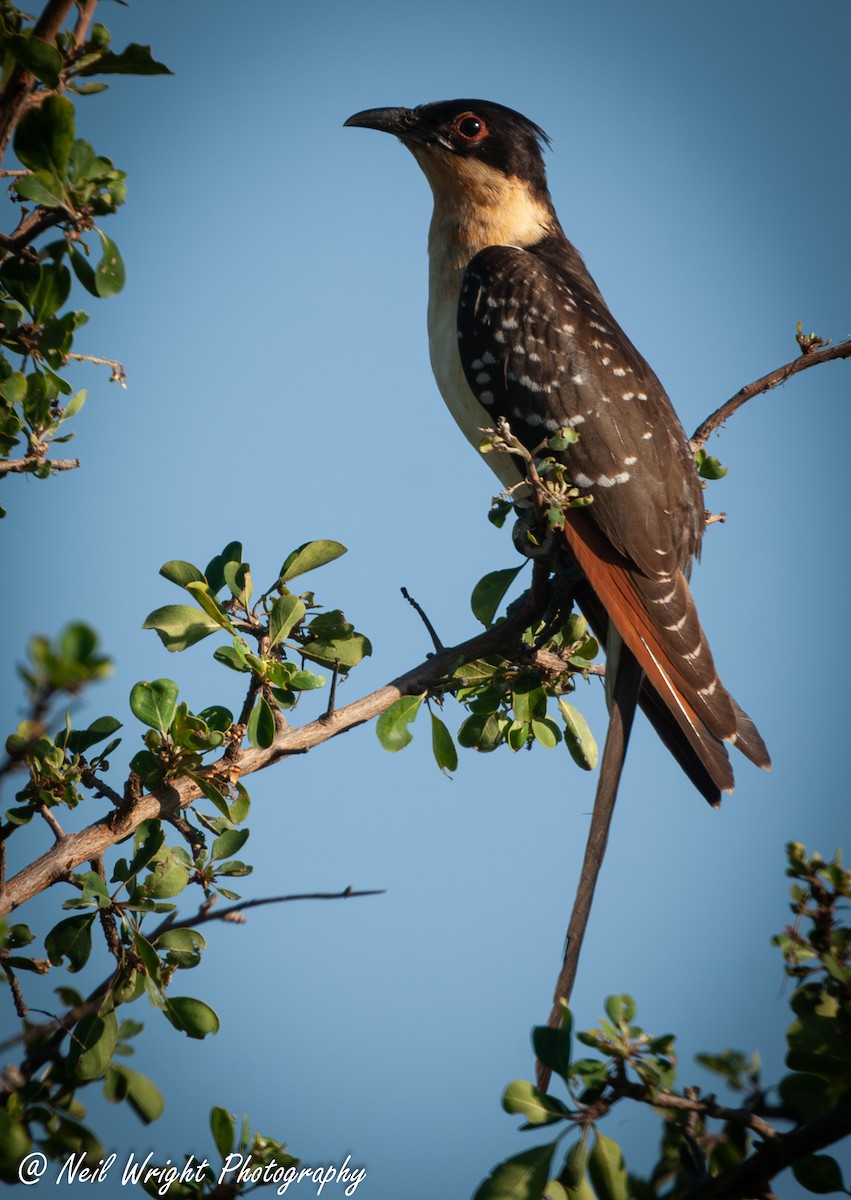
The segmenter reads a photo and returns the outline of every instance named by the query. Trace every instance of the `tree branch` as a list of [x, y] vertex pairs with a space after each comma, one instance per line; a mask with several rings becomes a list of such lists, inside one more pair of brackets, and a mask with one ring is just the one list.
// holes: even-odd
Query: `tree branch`
[[729, 400], [712, 414], [699, 426], [690, 440], [690, 448], [693, 454], [704, 448], [711, 434], [749, 400], [776, 387], [794, 375], [810, 367], [829, 361], [851, 357], [851, 338], [838, 344], [818, 350], [803, 353], [796, 359], [742, 388]]
[[[12, 134], [29, 97], [37, 82], [34, 76], [17, 62], [10, 72], [0, 95], [0, 161], [4, 154]], [[53, 44], [75, 0], [50, 0], [32, 30], [32, 35]]]
[[740, 1200], [765, 1195], [770, 1181], [795, 1161], [833, 1144], [851, 1132], [851, 1103], [846, 1103], [821, 1117], [759, 1145], [753, 1155], [736, 1167], [706, 1181], [689, 1192], [686, 1200]]
[[[520, 634], [543, 612], [547, 600], [540, 586], [530, 591], [507, 620], [461, 644], [439, 652], [371, 694], [302, 726], [279, 729], [270, 747], [263, 749], [250, 748], [233, 753], [233, 748], [201, 773], [215, 779], [219, 772], [229, 780], [251, 774], [292, 755], [305, 753], [338, 735], [377, 717], [402, 695], [416, 695], [439, 685], [460, 664], [516, 647]], [[0, 894], [0, 915], [6, 914], [61, 879], [82, 863], [102, 855], [108, 847], [131, 835], [145, 819], [168, 819], [202, 795], [197, 785], [183, 776], [145, 796], [131, 796], [99, 821], [78, 832], [66, 835], [52, 848], [9, 880]]]
[[46, 466], [55, 472], [70, 470], [79, 468], [80, 464], [78, 459], [66, 460], [52, 460], [40, 455], [32, 454], [20, 459], [0, 460], [0, 478], [7, 474], [18, 473], [29, 473], [39, 467]]

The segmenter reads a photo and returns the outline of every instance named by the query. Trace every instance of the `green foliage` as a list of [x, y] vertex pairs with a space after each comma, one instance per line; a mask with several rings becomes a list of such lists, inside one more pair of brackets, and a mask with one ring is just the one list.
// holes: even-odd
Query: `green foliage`
[[[563, 741], [577, 765], [588, 771], [596, 766], [598, 754], [593, 734], [581, 713], [563, 698], [575, 690], [575, 679], [592, 670], [599, 647], [582, 616], [570, 612], [555, 629], [543, 621], [523, 632], [521, 654], [508, 658], [496, 655], [459, 664], [442, 685], [433, 687], [427, 699], [432, 722], [432, 749], [439, 769], [446, 774], [457, 768], [458, 755], [450, 732], [433, 710], [433, 704], [442, 705], [447, 697], [454, 697], [469, 713], [458, 728], [457, 741], [460, 746], [488, 753], [505, 744], [512, 752], [538, 745], [550, 751]], [[412, 739], [410, 728], [424, 699], [425, 695], [400, 697], [379, 719], [375, 731], [384, 748], [393, 752], [404, 748]], [[486, 627], [494, 627], [496, 610], [521, 567], [492, 572], [476, 584], [470, 602], [474, 614]], [[550, 715], [550, 701], [554, 709], [560, 720]]]
[[[635, 1023], [637, 1005], [629, 995], [608, 996], [597, 1028], [576, 1034], [574, 1039], [594, 1052], [595, 1057], [575, 1057], [571, 1015], [563, 1004], [563, 1028], [536, 1027], [532, 1040], [538, 1060], [563, 1082], [567, 1103], [520, 1079], [508, 1085], [501, 1100], [505, 1111], [523, 1116], [525, 1129], [563, 1126], [555, 1140], [502, 1162], [476, 1192], [476, 1200], [510, 1197], [514, 1200], [649, 1200], [700, 1197], [702, 1181], [729, 1178], [730, 1195], [759, 1194], [733, 1190], [740, 1166], [766, 1163], [760, 1185], [751, 1177], [750, 1186], [766, 1188], [778, 1171], [790, 1167], [799, 1185], [816, 1194], [848, 1193], [838, 1163], [829, 1155], [799, 1151], [793, 1136], [803, 1125], [818, 1132], [818, 1121], [851, 1106], [851, 930], [839, 920], [843, 904], [851, 895], [851, 873], [843, 869], [838, 853], [830, 863], [793, 842], [787, 848], [795, 924], [772, 940], [784, 953], [787, 974], [797, 983], [789, 1002], [795, 1018], [787, 1033], [789, 1074], [776, 1086], [777, 1102], [761, 1084], [759, 1057], [731, 1050], [698, 1056], [697, 1063], [721, 1077], [731, 1092], [744, 1096], [738, 1109], [722, 1106], [713, 1094], [701, 1099], [699, 1088], [677, 1088], [678, 1067], [672, 1034], [652, 1035]], [[598, 1127], [617, 1107], [633, 1102], [651, 1106], [664, 1120], [659, 1159], [646, 1178], [628, 1172], [620, 1145]], [[579, 1134], [552, 1178], [560, 1143], [575, 1131]], [[825, 1122], [820, 1147], [830, 1145], [841, 1133]], [[760, 1161], [760, 1145], [770, 1136], [773, 1155]], [[844, 1131], [851, 1132], [851, 1115]]]
[[[232, 883], [253, 870], [240, 856], [248, 840], [249, 798], [227, 758], [246, 742], [262, 749], [271, 746], [285, 711], [296, 709], [303, 693], [321, 690], [327, 680], [304, 665], [308, 659], [328, 661], [337, 676], [349, 673], [372, 648], [337, 609], [323, 610], [309, 591], [296, 596], [284, 583], [339, 558], [346, 549], [335, 541], [307, 542], [285, 557], [279, 578], [256, 600], [250, 570], [238, 542], [230, 542], [203, 570], [180, 559], [164, 564], [161, 576], [186, 592], [192, 603], [158, 610], [144, 623], [174, 652], [217, 632], [223, 639], [213, 657], [241, 678], [247, 691], [241, 723], [224, 704], [212, 703], [195, 714], [180, 697], [178, 684], [165, 678], [137, 682], [129, 692], [129, 711], [140, 726], [140, 742], [120, 794], [106, 782], [121, 720], [106, 714], [75, 730], [69, 711], [55, 724], [50, 712], [67, 697], [75, 697], [112, 670], [94, 632], [84, 624], [70, 625], [54, 639], [33, 638], [21, 673], [32, 713], [5, 742], [10, 760], [2, 770], [23, 774], [14, 806], [4, 814], [6, 839], [35, 819], [56, 821], [55, 812], [108, 797], [117, 805], [159, 788], [196, 787], [202, 799], [184, 807], [168, 828], [160, 819], [141, 820], [109, 870], [101, 860], [64, 874], [66, 914], [44, 936], [44, 958], [28, 952], [36, 936], [23, 924], [1, 927], [0, 975], [15, 988], [27, 1054], [19, 1082], [0, 1103], [1, 1178], [14, 1179], [17, 1160], [33, 1146], [61, 1159], [72, 1153], [103, 1154], [98, 1138], [83, 1124], [79, 1091], [97, 1083], [111, 1103], [125, 1103], [145, 1123], [159, 1117], [164, 1104], [154, 1082], [120, 1062], [143, 1024], [121, 1019], [121, 1010], [144, 999], [173, 1029], [192, 1039], [203, 1039], [219, 1031], [219, 1016], [206, 1000], [174, 991], [173, 978], [201, 963], [207, 944], [199, 928], [213, 899], [239, 900]], [[91, 969], [101, 934], [112, 959], [112, 974], [86, 997], [68, 986], [56, 989], [65, 1014], [40, 1028], [28, 1022], [18, 975], [62, 968], [77, 978]], [[255, 1161], [269, 1153], [281, 1161], [279, 1144], [244, 1130], [235, 1144], [256, 1146]], [[177, 907], [195, 889], [200, 903], [195, 914], [181, 919]], [[214, 1117], [218, 1141], [223, 1140], [223, 1117]], [[440, 751], [452, 767], [451, 744]], [[179, 834], [175, 842], [166, 839], [166, 828]]]
[[[66, 424], [78, 415], [86, 398], [85, 390], [75, 392], [61, 373], [71, 358], [87, 358], [111, 366], [113, 380], [124, 385], [124, 370], [118, 363], [74, 351], [76, 333], [88, 322], [87, 312], [67, 307], [74, 277], [93, 298], [109, 298], [125, 286], [125, 267], [116, 244], [95, 222], [114, 213], [126, 201], [126, 174], [77, 135], [75, 106], [71, 97], [104, 90], [108, 86], [91, 78], [98, 75], [171, 73], [151, 56], [149, 47], [133, 44], [117, 54], [109, 50], [109, 31], [95, 23], [86, 41], [78, 45], [71, 33], [61, 32], [54, 45], [36, 37], [20, 10], [9, 3], [0, 7], [0, 41], [4, 55], [5, 77], [17, 64], [34, 76], [27, 98], [18, 115], [11, 144], [22, 169], [12, 183], [12, 197], [21, 207], [19, 220], [0, 250], [0, 467], [46, 478], [51, 474], [50, 446], [73, 438]], [[9, 103], [4, 88], [0, 103]]]

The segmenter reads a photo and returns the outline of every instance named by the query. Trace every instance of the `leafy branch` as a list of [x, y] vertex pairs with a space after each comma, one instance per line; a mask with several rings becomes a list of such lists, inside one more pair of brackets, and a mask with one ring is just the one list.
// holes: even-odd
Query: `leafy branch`
[[[843, 868], [838, 853], [830, 863], [793, 842], [786, 849], [795, 924], [773, 940], [784, 954], [786, 973], [797, 985], [789, 1001], [794, 1019], [787, 1033], [787, 1075], [771, 1090], [761, 1083], [758, 1057], [734, 1051], [699, 1055], [697, 1061], [743, 1098], [738, 1106], [726, 1104], [695, 1086], [675, 1088], [678, 1068], [674, 1035], [653, 1036], [635, 1024], [636, 1005], [628, 995], [609, 996], [598, 1028], [575, 1034], [566, 1004], [562, 1028], [537, 1027], [532, 1038], [537, 1058], [564, 1082], [567, 1103], [523, 1080], [509, 1084], [503, 1095], [503, 1109], [525, 1117], [525, 1129], [562, 1126], [556, 1139], [500, 1163], [477, 1191], [474, 1199], [555, 1200], [680, 1200], [739, 1200], [771, 1196], [770, 1181], [790, 1167], [800, 1185], [815, 1193], [847, 1192], [838, 1163], [818, 1152], [851, 1133], [851, 1059], [847, 1053], [851, 1028], [851, 930], [840, 921], [841, 908], [851, 895], [851, 873]], [[654, 1108], [664, 1122], [659, 1158], [647, 1177], [628, 1171], [620, 1146], [600, 1129], [602, 1120], [631, 1102]], [[553, 1176], [556, 1150], [572, 1132], [578, 1135]], [[595, 1057], [574, 1057], [573, 1040], [594, 1051]]]

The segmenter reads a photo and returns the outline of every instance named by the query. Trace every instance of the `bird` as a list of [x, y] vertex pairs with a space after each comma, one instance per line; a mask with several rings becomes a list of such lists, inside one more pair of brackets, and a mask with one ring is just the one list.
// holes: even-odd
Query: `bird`
[[[503, 420], [530, 452], [565, 427], [579, 436], [564, 452], [546, 454], [561, 460], [571, 481], [591, 502], [566, 511], [563, 538], [576, 574], [575, 598], [598, 638], [607, 646], [607, 681], [612, 716], [601, 768], [601, 782], [610, 748], [608, 788], [616, 794], [636, 703], [640, 705], [692, 783], [714, 808], [734, 784], [727, 744], [734, 746], [759, 767], [770, 768], [769, 753], [754, 724], [720, 681], [688, 582], [699, 553], [706, 520], [702, 488], [685, 432], [660, 381], [613, 316], [581, 256], [562, 229], [548, 187], [542, 151], [551, 141], [540, 126], [511, 108], [492, 101], [463, 99], [404, 107], [375, 108], [355, 113], [344, 124], [394, 134], [414, 156], [432, 189], [433, 211], [428, 238], [429, 270], [428, 329], [431, 365], [441, 395], [466, 438], [479, 450], [485, 430]], [[514, 455], [489, 453], [486, 460], [506, 488], [515, 488], [523, 476]]]

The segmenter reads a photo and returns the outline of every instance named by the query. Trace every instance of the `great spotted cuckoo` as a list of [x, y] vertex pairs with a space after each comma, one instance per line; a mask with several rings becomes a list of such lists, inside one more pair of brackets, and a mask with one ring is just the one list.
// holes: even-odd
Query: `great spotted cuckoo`
[[[428, 325], [432, 367], [442, 396], [465, 435], [476, 447], [501, 416], [530, 451], [561, 428], [572, 427], [579, 439], [564, 452], [565, 469], [574, 484], [593, 498], [587, 507], [568, 510], [564, 537], [579, 579], [576, 597], [597, 636], [609, 643], [609, 674], [617, 660], [613, 708], [621, 708], [620, 762], [637, 700], [693, 783], [714, 806], [734, 785], [725, 743], [731, 743], [761, 768], [770, 766], [768, 752], [754, 725], [721, 683], [687, 581], [706, 526], [702, 491], [685, 433], [661, 384], [610, 313], [580, 254], [563, 233], [549, 194], [542, 156], [545, 132], [521, 114], [496, 103], [467, 99], [408, 108], [373, 109], [351, 116], [346, 124], [395, 134], [412, 153], [432, 186], [434, 205], [428, 243], [430, 266]], [[492, 453], [487, 460], [506, 487], [518, 484], [521, 472], [513, 455]]]

